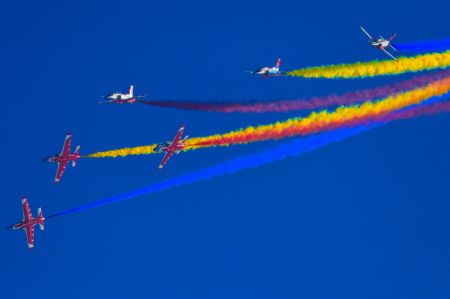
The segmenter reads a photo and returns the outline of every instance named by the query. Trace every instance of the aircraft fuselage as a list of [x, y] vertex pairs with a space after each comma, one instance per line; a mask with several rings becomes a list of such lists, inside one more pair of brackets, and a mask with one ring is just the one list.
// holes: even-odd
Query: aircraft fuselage
[[176, 143], [178, 144], [170, 145], [161, 145], [156, 147], [155, 150], [155, 151], [159, 153], [166, 152], [178, 152], [182, 150], [186, 147], [186, 144], [184, 143]]
[[279, 74], [279, 68], [277, 67], [270, 68], [268, 67], [264, 67], [254, 71], [253, 74], [257, 75], [268, 76], [272, 75], [273, 76]]
[[78, 153], [73, 153], [75, 154], [63, 155], [58, 155], [52, 156], [47, 159], [48, 162], [55, 163], [67, 162], [74, 161], [78, 160], [80, 158], [80, 154]]
[[41, 221], [41, 220], [37, 218], [34, 218], [27, 222], [25, 221], [21, 221], [16, 224], [13, 225], [9, 227], [10, 229], [15, 230], [30, 228], [32, 228], [42, 222]]
[[382, 49], [384, 49], [389, 46], [390, 42], [388, 40], [382, 39], [376, 39], [378, 40], [369, 41], [370, 45], [375, 48]]
[[127, 103], [131, 104], [136, 102], [136, 96], [135, 96], [128, 94], [116, 93], [114, 93], [103, 97], [109, 100], [109, 102], [120, 104], [127, 104]]

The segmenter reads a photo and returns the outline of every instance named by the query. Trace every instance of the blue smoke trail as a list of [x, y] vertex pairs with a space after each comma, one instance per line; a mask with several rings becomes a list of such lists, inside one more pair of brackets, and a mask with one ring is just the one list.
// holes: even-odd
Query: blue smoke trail
[[[368, 125], [364, 125], [351, 128], [345, 128], [300, 139], [285, 143], [258, 153], [245, 156], [199, 170], [191, 172], [138, 189], [122, 194], [114, 196], [62, 211], [45, 218], [48, 219], [75, 213], [117, 202], [134, 198], [143, 195], [170, 189], [174, 187], [190, 184], [231, 174], [247, 169], [254, 168], [288, 158], [297, 156], [346, 139], [385, 124], [381, 121]], [[447, 98], [450, 94], [434, 97], [420, 104], [415, 105], [399, 110], [399, 112], [415, 109], [430, 105]]]
[[450, 39], [445, 39], [443, 40], [425, 41], [409, 43], [397, 44], [394, 45], [395, 48], [400, 51], [405, 52], [423, 53], [430, 52], [441, 52], [450, 49]]
[[359, 134], [372, 128], [379, 125], [362, 126], [348, 129], [342, 129], [305, 138], [286, 143], [273, 148], [267, 149], [259, 153], [245, 156], [199, 170], [191, 172], [169, 179], [129, 192], [90, 203], [77, 207], [62, 211], [47, 217], [47, 219], [80, 212], [86, 210], [137, 197], [146, 194], [153, 193], [179, 186], [206, 180], [234, 173], [245, 169], [254, 168], [267, 164], [282, 160], [289, 157], [293, 157], [345, 139]]

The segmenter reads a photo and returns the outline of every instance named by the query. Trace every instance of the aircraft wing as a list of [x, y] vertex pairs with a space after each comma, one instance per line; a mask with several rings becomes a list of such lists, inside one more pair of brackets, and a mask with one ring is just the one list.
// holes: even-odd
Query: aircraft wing
[[61, 180], [63, 174], [68, 163], [67, 161], [63, 161], [65, 162], [60, 162], [59, 161], [58, 166], [54, 181], [57, 183]]
[[389, 44], [390, 47], [397, 52], [399, 51], [391, 44]]
[[361, 26], [362, 27], [360, 27], [363, 32], [369, 37], [369, 39], [373, 40], [372, 36]]
[[24, 221], [28, 221], [32, 219], [32, 214], [27, 200], [24, 196], [22, 199], [23, 218]]
[[185, 127], [183, 126], [182, 125], [174, 138], [172, 142], [172, 145], [176, 144], [181, 138], [183, 134]]
[[164, 167], [164, 166], [171, 157], [173, 155], [173, 151], [167, 151], [163, 159], [159, 165], [158, 168], [160, 169]]
[[33, 249], [34, 245], [34, 226], [30, 226], [26, 228], [24, 228], [27, 240], [27, 243], [28, 249]]
[[72, 136], [69, 132], [66, 136], [63, 147], [62, 152], [61, 150], [61, 155], [70, 155], [71, 141]]
[[392, 58], [392, 59], [396, 60], [398, 59], [386, 50], [385, 49], [381, 49], [381, 50]]

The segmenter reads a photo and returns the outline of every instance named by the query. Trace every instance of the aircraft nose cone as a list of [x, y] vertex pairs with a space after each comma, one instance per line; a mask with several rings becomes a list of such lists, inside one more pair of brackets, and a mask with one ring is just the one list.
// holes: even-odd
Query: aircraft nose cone
[[49, 160], [49, 158], [45, 157], [46, 158], [42, 158], [41, 161], [44, 162], [48, 162]]

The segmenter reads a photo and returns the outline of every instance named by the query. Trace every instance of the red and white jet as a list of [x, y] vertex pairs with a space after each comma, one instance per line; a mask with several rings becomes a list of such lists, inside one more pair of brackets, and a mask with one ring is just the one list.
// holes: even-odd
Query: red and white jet
[[136, 102], [138, 98], [146, 97], [144, 96], [146, 95], [141, 95], [135, 96], [134, 93], [134, 89], [133, 85], [131, 85], [127, 94], [122, 93], [118, 92], [115, 92], [105, 96], [102, 97], [108, 100], [104, 101], [98, 102], [99, 104], [106, 103], [128, 104], [132, 104]]
[[259, 76], [263, 78], [267, 78], [271, 76], [279, 76], [283, 73], [280, 71], [281, 59], [279, 58], [278, 57], [276, 65], [273, 67], [263, 67], [258, 69], [254, 71], [246, 71], [246, 72]]
[[58, 165], [56, 175], [54, 180], [57, 184], [61, 179], [66, 167], [69, 162], [72, 162], [72, 167], [76, 167], [76, 162], [80, 157], [80, 145], [78, 145], [73, 153], [70, 152], [71, 146], [71, 141], [72, 135], [69, 133], [67, 133], [63, 147], [63, 148], [60, 154], [56, 154], [52, 156], [42, 159], [46, 162], [57, 163]]
[[186, 126], [181, 126], [172, 142], [167, 142], [162, 144], [158, 144], [155, 150], [158, 153], [165, 153], [165, 155], [158, 167], [160, 169], [164, 167], [164, 166], [174, 153], [179, 154], [186, 146], [186, 141], [188, 138], [187, 134], [182, 140], [181, 138], [183, 134], [185, 127]]
[[35, 225], [39, 225], [41, 231], [45, 230], [44, 229], [44, 222], [45, 218], [44, 218], [40, 207], [37, 212], [38, 213], [37, 218], [34, 218], [32, 214], [26, 197], [23, 197], [22, 200], [23, 220], [6, 228], [10, 230], [15, 230], [24, 229], [26, 234], [27, 242], [28, 249], [33, 249], [34, 245], [34, 229]]
[[390, 38], [387, 39], [383, 38], [380, 34], [380, 37], [376, 39], [374, 38], [361, 26], [361, 30], [368, 36], [370, 40], [368, 42], [371, 46], [382, 51], [392, 58], [392, 59], [396, 60], [398, 59], [386, 50], [387, 47], [391, 47], [393, 50], [397, 51], [397, 49], [393, 47], [391, 43], [390, 42], [394, 39], [397, 34], [398, 33], [394, 33]]

